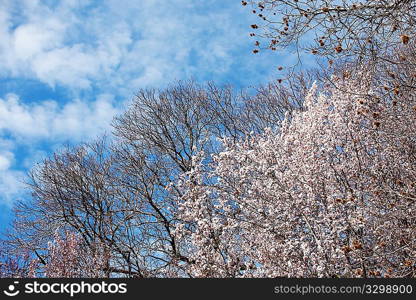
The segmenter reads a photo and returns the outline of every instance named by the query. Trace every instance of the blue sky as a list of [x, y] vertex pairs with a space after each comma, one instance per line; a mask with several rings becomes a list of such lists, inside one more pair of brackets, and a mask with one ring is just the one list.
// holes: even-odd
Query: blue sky
[[292, 55], [282, 56], [270, 53], [252, 54], [254, 40], [249, 37], [250, 27], [256, 20], [248, 8], [243, 8], [238, 0], [116, 0], [99, 1], [77, 0], [54, 1], [18, 0], [0, 0], [0, 229], [4, 229], [10, 219], [13, 202], [20, 198], [27, 197], [23, 183], [27, 171], [37, 162], [57, 149], [65, 142], [76, 143], [90, 140], [110, 129], [109, 125], [114, 115], [119, 114], [138, 89], [148, 87], [163, 87], [176, 80], [192, 78], [200, 82], [212, 80], [219, 84], [231, 84], [238, 88], [267, 82], [277, 76], [275, 65], [293, 59]]

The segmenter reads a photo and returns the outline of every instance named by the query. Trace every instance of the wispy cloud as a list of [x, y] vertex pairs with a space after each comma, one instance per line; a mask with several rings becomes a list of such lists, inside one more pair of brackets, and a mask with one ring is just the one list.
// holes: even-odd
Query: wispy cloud
[[204, 5], [196, 1], [175, 0], [171, 1], [154, 0], [142, 1], [107, 1], [98, 6], [94, 2], [76, 1], [64, 1], [52, 7], [37, 1], [6, 1], [3, 5], [0, 17], [0, 39], [3, 43], [0, 47], [0, 66], [4, 76], [23, 76], [37, 79], [51, 86], [59, 84], [74, 88], [90, 88], [92, 84], [119, 89], [130, 89], [148, 85], [158, 85], [163, 82], [208, 72], [220, 74], [230, 71], [230, 68], [248, 68], [255, 62], [251, 59], [240, 59], [248, 54], [247, 24], [234, 26], [241, 14], [234, 6], [229, 7], [221, 1], [204, 1]]
[[63, 105], [51, 100], [38, 103], [26, 104], [20, 100], [18, 96], [14, 94], [7, 94], [4, 100], [0, 98], [0, 132], [7, 133], [15, 140], [20, 143], [25, 143], [26, 140], [32, 143], [37, 140], [44, 139], [51, 143], [64, 140], [79, 141], [93, 138], [109, 128], [111, 120], [118, 111], [118, 109], [113, 102], [113, 97], [110, 95], [99, 95], [95, 101], [86, 102], [78, 99], [76, 99]]
[[14, 170], [12, 167], [15, 160], [15, 156], [13, 152], [13, 143], [0, 139], [0, 201], [0, 207], [2, 203], [7, 205], [11, 205], [16, 196], [22, 192], [24, 187], [23, 182], [24, 176], [24, 172], [18, 170]]
[[[76, 99], [63, 105], [53, 100], [44, 101], [39, 103], [25, 104], [16, 94], [8, 94], [4, 99], [0, 98], [0, 199], [10, 205], [17, 196], [24, 192], [24, 184], [25, 174], [24, 169], [30, 169], [36, 161], [41, 159], [47, 154], [45, 151], [53, 149], [62, 143], [90, 140], [109, 130], [112, 118], [119, 112], [119, 106], [115, 104], [111, 95], [99, 95], [96, 100], [88, 102]], [[22, 150], [25, 154], [16, 161], [15, 151], [20, 157]]]

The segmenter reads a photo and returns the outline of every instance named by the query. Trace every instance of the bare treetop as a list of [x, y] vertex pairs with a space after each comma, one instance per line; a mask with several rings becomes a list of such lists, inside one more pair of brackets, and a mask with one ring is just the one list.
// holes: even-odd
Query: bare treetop
[[250, 26], [254, 30], [250, 35], [254, 37], [259, 37], [255, 42], [255, 54], [261, 49], [279, 50], [294, 47], [295, 51], [305, 50], [313, 54], [327, 57], [328, 59], [352, 57], [362, 59], [370, 58], [374, 61], [378, 59], [400, 45], [407, 45], [414, 38], [416, 18], [416, 0], [374, 0], [360, 1], [340, 0], [336, 1], [330, 0], [274, 0], [254, 1], [242, 1], [243, 6], [251, 7], [253, 13], [259, 17], [259, 22]]

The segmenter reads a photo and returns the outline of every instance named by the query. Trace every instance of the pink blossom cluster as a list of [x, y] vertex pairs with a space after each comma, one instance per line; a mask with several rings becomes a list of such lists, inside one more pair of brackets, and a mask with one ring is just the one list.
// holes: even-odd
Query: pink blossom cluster
[[[67, 232], [63, 236], [57, 232], [53, 241], [49, 243], [46, 257], [46, 261], [42, 262], [36, 259], [30, 262], [28, 277], [38, 277], [40, 276], [48, 278], [94, 278], [107, 277], [106, 272], [108, 268], [109, 257], [108, 253], [104, 248], [96, 246], [92, 247], [85, 247], [84, 242], [76, 233]], [[43, 274], [39, 274], [40, 270]]]

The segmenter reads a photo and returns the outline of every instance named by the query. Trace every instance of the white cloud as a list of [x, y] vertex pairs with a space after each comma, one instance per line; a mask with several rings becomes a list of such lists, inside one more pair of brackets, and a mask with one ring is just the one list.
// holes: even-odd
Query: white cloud
[[72, 5], [68, 5], [67, 1], [62, 2], [52, 9], [38, 1], [26, 1], [20, 2], [5, 1], [0, 6], [0, 69], [0, 75], [7, 76], [34, 78], [53, 87], [58, 84], [72, 88], [89, 88], [93, 80], [102, 78], [105, 71], [113, 70], [113, 67], [118, 65], [125, 46], [130, 43], [128, 27], [117, 24], [106, 24], [108, 28], [93, 28], [94, 32], [86, 32], [90, 22], [96, 22], [95, 18], [84, 20], [78, 16], [79, 10], [83, 8], [81, 2], [73, 1]]
[[[59, 148], [63, 142], [78, 142], [91, 140], [109, 130], [111, 122], [114, 116], [119, 113], [119, 107], [113, 102], [113, 96], [105, 94], [100, 95], [93, 101], [83, 101], [79, 99], [75, 99], [63, 105], [51, 100], [30, 104], [23, 102], [16, 94], [7, 94], [4, 99], [0, 98], [0, 201], [10, 206], [15, 200], [22, 195], [24, 191], [25, 169], [30, 169], [35, 162], [39, 161], [47, 155], [42, 145], [46, 140], [49, 148]], [[22, 151], [26, 154], [21, 161], [16, 161], [14, 152]]]
[[24, 173], [21, 171], [15, 170], [14, 171], [12, 167], [14, 163], [15, 159], [13, 152], [11, 152], [13, 144], [0, 138], [0, 199], [3, 204], [11, 205], [16, 196], [21, 194], [23, 190], [23, 183]]
[[25, 177], [25, 175], [22, 171], [18, 171], [10, 169], [0, 170], [0, 187], [1, 203], [11, 206], [14, 201], [18, 196], [23, 194], [24, 188], [25, 187], [23, 182]]
[[71, 141], [79, 141], [83, 139], [91, 139], [102, 133], [109, 128], [112, 119], [119, 110], [113, 102], [113, 96], [104, 94], [99, 95], [95, 101], [88, 102], [77, 99], [60, 106], [56, 101], [51, 100], [38, 103], [27, 104], [21, 101], [17, 95], [13, 94], [8, 94], [4, 99], [0, 98], [0, 135], [6, 132], [20, 142], [27, 141], [31, 143], [35, 140], [43, 139], [49, 142], [68, 140]]
[[9, 152], [0, 152], [0, 172], [3, 171], [8, 170], [11, 165], [12, 160], [14, 156], [13, 153]]
[[99, 72], [99, 63], [91, 54], [83, 52], [82, 45], [75, 45], [72, 47], [66, 47], [49, 51], [35, 58], [32, 62], [33, 69], [39, 80], [47, 83], [53, 87], [57, 81], [73, 87], [84, 88], [88, 88], [91, 82], [89, 78]]
[[29, 60], [44, 52], [59, 46], [62, 45], [62, 36], [64, 33], [65, 26], [60, 21], [52, 19], [48, 19], [40, 24], [26, 24], [18, 26], [13, 33], [13, 43], [10, 47], [15, 50], [16, 59], [23, 60]]

